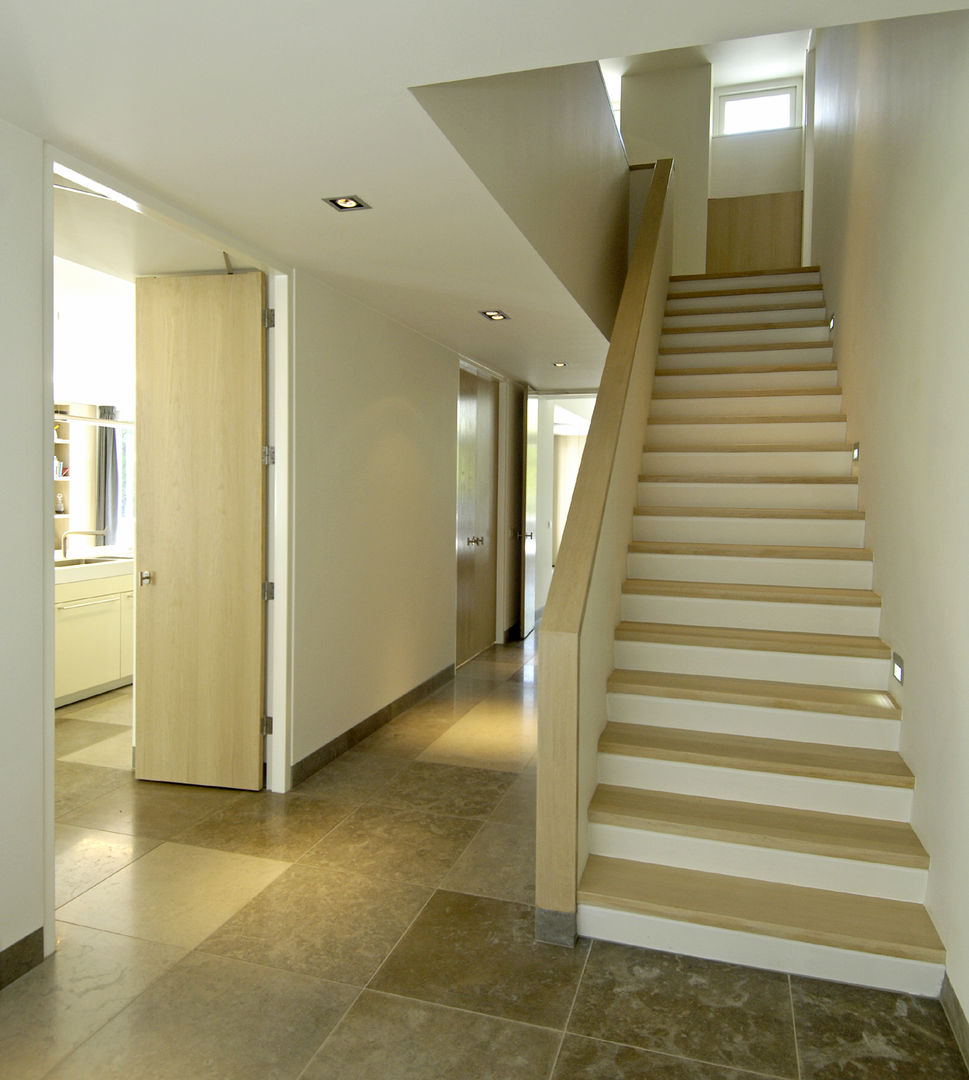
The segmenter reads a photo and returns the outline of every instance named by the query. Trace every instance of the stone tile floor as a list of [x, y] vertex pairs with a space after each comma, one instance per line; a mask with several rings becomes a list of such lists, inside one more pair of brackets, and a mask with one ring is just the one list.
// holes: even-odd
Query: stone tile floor
[[582, 941], [573, 951], [539, 944], [533, 940], [535, 669], [531, 643], [496, 648], [462, 668], [453, 684], [414, 707], [286, 795], [242, 793], [136, 782], [126, 764], [131, 691], [118, 691], [59, 711], [57, 721], [57, 891], [59, 946], [56, 955], [0, 994], [0, 1080], [222, 1077], [236, 1080], [699, 1080], [965, 1079], [966, 1073], [938, 1002], [597, 942]]

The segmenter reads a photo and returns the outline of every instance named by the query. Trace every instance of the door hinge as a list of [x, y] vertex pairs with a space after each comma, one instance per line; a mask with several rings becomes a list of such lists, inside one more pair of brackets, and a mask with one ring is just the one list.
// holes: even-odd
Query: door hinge
[[275, 327], [275, 310], [272, 308], [263, 308], [263, 326], [268, 329]]
[[275, 452], [275, 446], [265, 445], [262, 448], [262, 464], [267, 466], [275, 464], [276, 457]]
[[274, 582], [267, 581], [262, 583], [262, 595], [263, 601], [274, 600]]
[[271, 735], [273, 732], [273, 716], [266, 715], [261, 718], [261, 735]]

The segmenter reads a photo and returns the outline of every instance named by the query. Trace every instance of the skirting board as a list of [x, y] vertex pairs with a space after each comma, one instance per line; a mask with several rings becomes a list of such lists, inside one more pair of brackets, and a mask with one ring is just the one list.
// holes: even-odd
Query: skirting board
[[44, 960], [44, 940], [43, 929], [39, 928], [17, 942], [0, 951], [0, 990], [9, 985]]
[[370, 716], [354, 725], [345, 732], [292, 765], [290, 769], [290, 787], [295, 786], [408, 709], [453, 680], [455, 667], [451, 664]]
[[969, 1021], [953, 988], [947, 974], [944, 978], [940, 995], [940, 1001], [957, 1044], [964, 1059], [969, 1068]]

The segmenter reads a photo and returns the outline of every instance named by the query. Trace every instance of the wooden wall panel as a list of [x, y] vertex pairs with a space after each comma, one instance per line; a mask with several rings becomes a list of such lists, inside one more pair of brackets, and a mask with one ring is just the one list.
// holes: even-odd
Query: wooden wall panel
[[803, 191], [792, 191], [760, 195], [708, 200], [707, 251], [706, 272], [713, 273], [786, 268], [801, 265], [802, 211]]

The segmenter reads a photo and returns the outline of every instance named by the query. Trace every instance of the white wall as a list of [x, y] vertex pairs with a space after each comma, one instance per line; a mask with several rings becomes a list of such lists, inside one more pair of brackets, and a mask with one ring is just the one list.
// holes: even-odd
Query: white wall
[[969, 276], [969, 140], [966, 135], [965, 104], [969, 99], [969, 12], [963, 12], [824, 30], [818, 34], [815, 131], [814, 256], [821, 264], [829, 305], [837, 312], [836, 345], [852, 439], [861, 442], [861, 493], [875, 557], [875, 589], [883, 595], [882, 637], [904, 656], [902, 751], [917, 777], [913, 823], [931, 857], [927, 905], [947, 948], [950, 980], [964, 1007], [969, 1007], [969, 827], [969, 478], [969, 325], [965, 313]]
[[553, 488], [554, 466], [554, 399], [550, 397], [538, 397], [538, 428], [536, 474], [537, 491], [536, 528], [536, 598], [535, 602], [536, 610], [540, 612], [545, 606], [553, 570]]
[[455, 661], [455, 474], [458, 356], [299, 272], [294, 284], [293, 487], [294, 524], [293, 593], [293, 761], [298, 761]]
[[0, 498], [6, 526], [0, 531], [0, 557], [4, 571], [4, 594], [0, 612], [0, 844], [3, 871], [0, 875], [0, 951], [42, 927], [45, 915], [45, 804], [52, 803], [44, 763], [45, 728], [50, 722], [45, 707], [52, 708], [52, 685], [45, 681], [44, 610], [52, 598], [52, 420], [49, 414], [50, 392], [44, 377], [43, 191], [44, 187], [43, 145], [40, 140], [0, 120], [0, 380], [5, 418], [0, 428]]
[[719, 136], [711, 139], [709, 198], [727, 198], [801, 190], [803, 185], [803, 127], [790, 129]]
[[690, 67], [624, 76], [622, 80], [621, 118], [622, 134], [630, 165], [671, 157], [675, 160], [676, 176], [674, 212], [673, 274], [704, 273], [706, 263], [706, 234], [710, 144], [711, 68], [709, 63]]

